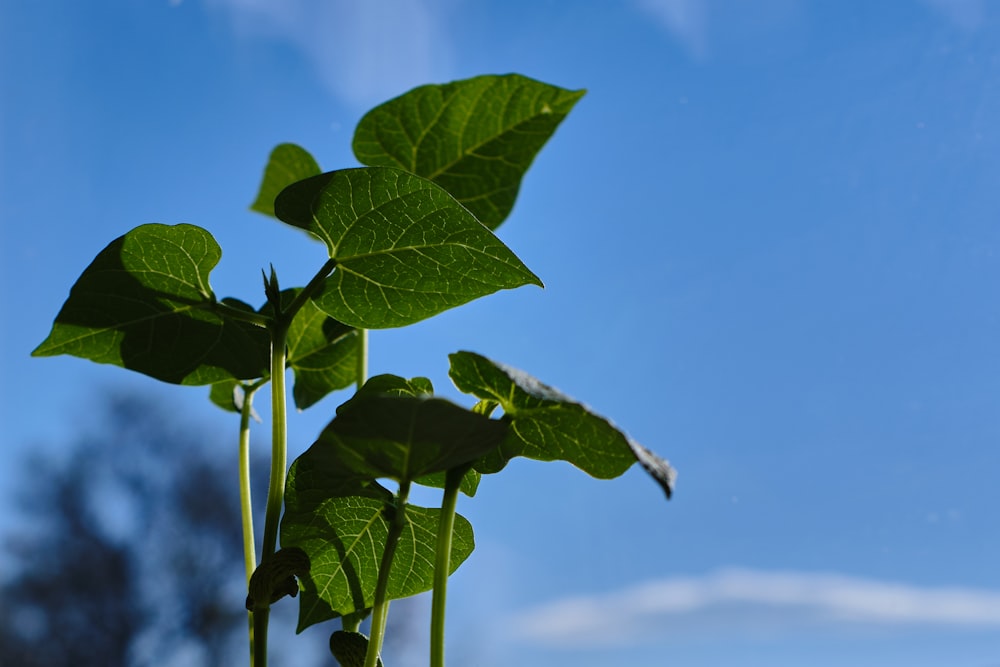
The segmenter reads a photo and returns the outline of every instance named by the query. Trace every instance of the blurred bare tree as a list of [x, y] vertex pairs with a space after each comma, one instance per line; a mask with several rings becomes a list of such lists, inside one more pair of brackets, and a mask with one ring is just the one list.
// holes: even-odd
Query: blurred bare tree
[[240, 664], [232, 658], [246, 652], [245, 592], [236, 471], [235, 433], [229, 449], [224, 440], [170, 419], [150, 400], [118, 396], [109, 399], [101, 433], [82, 433], [61, 461], [36, 458], [25, 463], [16, 532], [5, 544], [14, 566], [0, 586], [0, 666], [13, 667], [192, 665]]
[[[237, 476], [236, 439], [171, 418], [150, 398], [118, 395], [107, 398], [100, 428], [81, 432], [59, 460], [37, 456], [24, 462], [14, 530], [4, 544], [13, 568], [0, 576], [0, 667], [207, 667], [248, 664], [247, 619]], [[285, 626], [270, 633], [274, 654], [269, 663], [299, 667], [335, 664], [326, 643], [337, 622], [308, 630], [303, 636], [292, 636], [297, 605], [290, 598], [275, 606], [273, 620]], [[386, 664], [411, 664], [415, 615], [425, 615], [406, 600], [395, 605], [385, 649]], [[259, 460], [254, 466], [255, 497], [266, 497], [267, 464]]]

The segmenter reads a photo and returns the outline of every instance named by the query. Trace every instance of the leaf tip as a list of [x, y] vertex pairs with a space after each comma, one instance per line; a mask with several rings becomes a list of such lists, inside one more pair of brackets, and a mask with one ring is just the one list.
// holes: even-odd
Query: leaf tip
[[628, 443], [641, 466], [662, 488], [668, 500], [672, 497], [677, 476], [677, 472], [667, 460], [657, 455], [647, 448], [628, 438]]
[[55, 326], [46, 338], [31, 351], [30, 356], [33, 357], [42, 357], [55, 356], [61, 353], [59, 343], [53, 340], [55, 331], [54, 332]]
[[534, 285], [542, 289], [545, 289], [545, 285], [539, 276], [529, 269], [525, 267], [529, 276], [525, 283], [522, 284], [529, 285]]

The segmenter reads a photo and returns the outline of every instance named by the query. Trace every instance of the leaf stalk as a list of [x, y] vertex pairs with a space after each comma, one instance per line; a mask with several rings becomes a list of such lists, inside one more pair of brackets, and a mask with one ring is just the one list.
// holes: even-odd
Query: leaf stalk
[[436, 543], [432, 601], [430, 649], [430, 667], [445, 667], [445, 623], [447, 583], [450, 572], [450, 559], [457, 501], [462, 479], [471, 466], [463, 465], [447, 471]]
[[[247, 581], [249, 582], [256, 566], [255, 541], [250, 476], [250, 421], [253, 414], [252, 400], [255, 391], [267, 381], [262, 379], [250, 385], [243, 385], [244, 393], [240, 413], [239, 448], [239, 483], [244, 557]], [[252, 659], [251, 666], [253, 667], [254, 645], [254, 618], [251, 612], [248, 617], [250, 652]]]
[[319, 292], [325, 280], [337, 266], [337, 261], [331, 258], [327, 260], [306, 286], [300, 290], [284, 312], [292, 316], [299, 311], [306, 302]]
[[211, 311], [222, 317], [249, 323], [264, 328], [268, 327], [271, 323], [271, 318], [258, 312], [237, 308], [225, 303], [221, 301], [212, 301], [208, 306]]
[[377, 667], [386, 628], [389, 608], [388, 586], [392, 563], [400, 537], [405, 526], [405, 511], [410, 485], [410, 480], [403, 480], [400, 485], [388, 530], [385, 546], [380, 563], [374, 598], [371, 631], [364, 667]]
[[[271, 392], [272, 444], [269, 488], [265, 512], [265, 523], [261, 559], [267, 559], [275, 553], [284, 492], [287, 455], [287, 407], [285, 375], [287, 334], [291, 318], [281, 314], [270, 326], [271, 338]], [[265, 608], [253, 612], [254, 620], [254, 667], [267, 667], [267, 634], [269, 610]]]

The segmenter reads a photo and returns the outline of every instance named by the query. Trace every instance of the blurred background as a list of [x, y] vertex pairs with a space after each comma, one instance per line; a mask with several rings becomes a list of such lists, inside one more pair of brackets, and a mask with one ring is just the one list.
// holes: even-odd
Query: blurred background
[[[1000, 6], [987, 0], [843, 0], [533, 0], [106, 0], [99, 2], [0, 2], [0, 445], [0, 665], [213, 665], [245, 662], [243, 591], [237, 514], [236, 417], [210, 405], [205, 388], [176, 387], [70, 357], [31, 359], [74, 281], [103, 246], [139, 224], [191, 222], [210, 230], [224, 250], [211, 282], [217, 294], [261, 304], [260, 271], [273, 263], [284, 285], [304, 284], [326, 256], [323, 247], [248, 209], [272, 146], [289, 140], [309, 149], [325, 170], [356, 165], [349, 148], [354, 125], [367, 109], [414, 86], [489, 73], [517, 72], [567, 88], [589, 89], [528, 172], [514, 213], [497, 233], [547, 285], [496, 294], [406, 329], [371, 333], [371, 372], [428, 376], [443, 395], [462, 401], [447, 379], [447, 353], [466, 348], [525, 370], [591, 406], [676, 465], [680, 475], [672, 502], [637, 469], [613, 481], [596, 481], [564, 464], [516, 461], [458, 507], [476, 528], [477, 550], [454, 576], [449, 592], [450, 664], [591, 667], [640, 663], [657, 665], [993, 667], [1000, 665], [1000, 447], [1000, 226]], [[388, 648], [389, 665], [425, 665], [428, 599], [395, 603], [398, 644]], [[271, 640], [289, 649], [282, 664], [333, 664], [324, 647], [331, 626], [293, 636], [295, 601], [284, 601]], [[305, 450], [346, 395], [341, 392], [290, 420], [292, 457]], [[267, 454], [266, 426], [255, 431], [255, 451]]]

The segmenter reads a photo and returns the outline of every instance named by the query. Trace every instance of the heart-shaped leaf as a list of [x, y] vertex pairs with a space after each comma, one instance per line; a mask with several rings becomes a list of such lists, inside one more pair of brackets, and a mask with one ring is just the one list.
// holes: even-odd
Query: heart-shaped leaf
[[[32, 352], [35, 357], [68, 354], [137, 371], [166, 382], [190, 385], [209, 384], [232, 379], [250, 379], [263, 376], [268, 366], [268, 335], [263, 328], [214, 313], [215, 297], [209, 285], [209, 274], [221, 257], [221, 249], [207, 230], [188, 224], [175, 225], [149, 224], [136, 228], [109, 244], [83, 272], [56, 318], [48, 338]], [[225, 300], [227, 306], [252, 312], [251, 307], [234, 300]]]
[[314, 300], [319, 307], [339, 321], [360, 328], [388, 328], [408, 325], [487, 294], [528, 284], [543, 284], [511, 251], [445, 190], [432, 182], [396, 168], [374, 167], [329, 172], [294, 184], [282, 191], [274, 205], [279, 219], [313, 233], [327, 244], [330, 257], [336, 260], [336, 268]]
[[315, 159], [306, 150], [295, 144], [285, 143], [274, 148], [269, 157], [256, 200], [251, 206], [252, 210], [274, 217], [274, 201], [277, 196], [284, 188], [293, 183], [321, 173], [321, 169]]
[[509, 435], [501, 447], [476, 468], [481, 472], [494, 472], [502, 467], [510, 457], [518, 455], [539, 460], [566, 460], [592, 476], [605, 479], [617, 477], [638, 461], [662, 488], [667, 496], [671, 496], [675, 473], [668, 463], [631, 439], [606, 419], [524, 372], [490, 360], [475, 353], [462, 351], [450, 355], [451, 365], [450, 376], [458, 388], [479, 398], [499, 402], [510, 425]]
[[517, 195], [522, 177], [539, 151], [585, 91], [570, 91], [515, 74], [501, 76], [487, 75], [441, 85], [427, 85], [416, 88], [371, 110], [358, 123], [353, 142], [355, 155], [361, 163], [372, 166], [397, 166], [438, 183], [470, 210], [484, 224], [494, 230], [509, 215]]
[[[388, 533], [388, 523], [384, 517], [386, 502], [364, 497], [330, 497], [308, 512], [286, 510], [281, 527], [281, 543], [283, 547], [298, 547], [307, 554], [310, 564], [309, 574], [300, 579], [303, 589], [300, 599], [298, 631], [321, 621], [369, 608], [373, 605], [379, 565]], [[388, 583], [388, 599], [394, 599], [409, 596], [432, 589], [439, 510], [408, 505], [405, 514], [405, 526], [397, 546]], [[452, 541], [451, 573], [473, 552], [474, 542], [471, 524], [463, 517], [456, 515]]]

